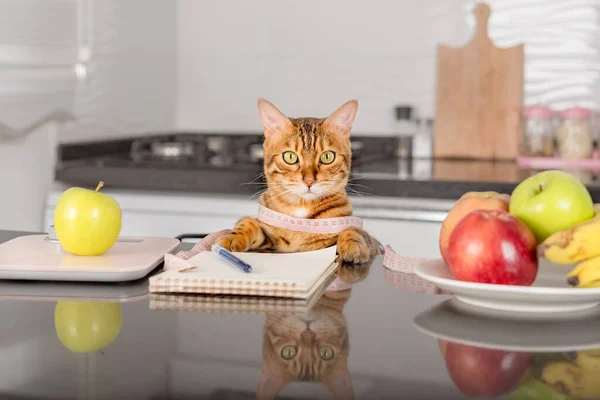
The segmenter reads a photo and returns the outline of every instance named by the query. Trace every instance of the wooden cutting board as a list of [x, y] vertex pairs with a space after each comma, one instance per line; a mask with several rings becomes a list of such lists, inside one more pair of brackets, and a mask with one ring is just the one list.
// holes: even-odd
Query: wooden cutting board
[[500, 49], [493, 44], [488, 35], [487, 24], [490, 14], [489, 6], [480, 2], [475, 8], [475, 15], [477, 22], [475, 34], [470, 42], [462, 48], [454, 48], [444, 45], [438, 45], [437, 56], [437, 76], [436, 115], [434, 145], [434, 158], [510, 159], [515, 159], [518, 154], [518, 145], [521, 132], [521, 113], [523, 93], [524, 71], [524, 48], [522, 44], [510, 48]]

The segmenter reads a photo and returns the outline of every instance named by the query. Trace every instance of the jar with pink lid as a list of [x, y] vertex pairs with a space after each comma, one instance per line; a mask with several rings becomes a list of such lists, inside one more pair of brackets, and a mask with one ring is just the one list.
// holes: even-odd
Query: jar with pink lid
[[527, 107], [523, 110], [523, 131], [520, 146], [520, 154], [527, 157], [552, 157], [554, 154], [554, 140], [555, 136], [554, 131], [553, 120], [554, 112], [548, 107], [541, 105], [536, 105]]
[[580, 107], [573, 107], [564, 110], [560, 113], [561, 121], [557, 134], [558, 142], [558, 149], [561, 158], [570, 159], [581, 159], [590, 158], [593, 152], [593, 138], [590, 126], [591, 110]]

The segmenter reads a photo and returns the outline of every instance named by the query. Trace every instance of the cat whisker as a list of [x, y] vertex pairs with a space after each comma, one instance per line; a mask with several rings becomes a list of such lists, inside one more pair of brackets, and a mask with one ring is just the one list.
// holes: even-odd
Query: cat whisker
[[347, 192], [353, 194], [353, 195], [366, 196], [374, 196], [374, 193], [362, 191], [357, 190], [350, 188], [346, 188]]
[[289, 189], [284, 191], [280, 193], [279, 193], [274, 196], [269, 199], [272, 200], [283, 195], [290, 194], [292, 192], [291, 189]]
[[374, 195], [373, 193], [363, 192], [364, 191], [359, 191], [350, 187], [347, 187], [346, 190], [348, 193], [353, 195], [360, 196], [370, 195]]
[[[346, 190], [350, 191], [359, 192], [353, 188], [353, 187], [357, 187], [366, 189], [370, 191], [374, 190], [373, 189], [365, 185], [354, 183], [349, 180], [347, 181], [346, 182]], [[336, 184], [344, 183], [344, 181], [342, 180], [331, 180], [328, 182]], [[365, 192], [364, 192], [360, 192], [362, 194], [370, 194]]]
[[280, 187], [284, 187], [288, 186], [285, 184], [271, 183], [269, 184], [265, 182], [245, 182], [247, 183], [242, 183], [239, 185], [253, 185], [258, 186], [260, 185], [267, 186], [275, 188]]
[[242, 185], [257, 184], [265, 184], [266, 186], [266, 182], [255, 182], [259, 179], [263, 177], [264, 177], [264, 172], [261, 172], [261, 173], [249, 182], [241, 183], [240, 186]]
[[269, 188], [264, 188], [266, 189], [263, 189], [255, 193], [250, 197], [248, 198], [250, 199], [255, 198], [253, 197], [258, 196], [263, 193], [267, 191], [268, 189]]
[[352, 173], [352, 175], [348, 178], [351, 179], [363, 179], [368, 176], [368, 174]]
[[345, 200], [344, 196], [343, 196], [336, 192], [332, 190], [326, 188], [324, 189], [326, 194], [327, 195], [328, 195], [340, 197], [340, 198]]
[[373, 189], [365, 185], [353, 183], [352, 182], [348, 182], [348, 186], [352, 186], [364, 188], [372, 191]]
[[372, 193], [362, 192], [356, 191], [354, 191], [350, 194], [361, 197], [366, 196], [371, 196], [375, 195]]

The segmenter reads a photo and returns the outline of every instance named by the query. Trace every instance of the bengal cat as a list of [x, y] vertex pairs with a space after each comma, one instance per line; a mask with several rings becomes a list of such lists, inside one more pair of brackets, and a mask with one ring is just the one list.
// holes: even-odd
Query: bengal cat
[[[352, 207], [346, 192], [351, 166], [350, 132], [358, 109], [358, 103], [354, 100], [348, 101], [326, 118], [288, 118], [267, 100], [259, 99], [258, 110], [264, 129], [264, 173], [268, 189], [259, 198], [260, 204], [275, 211], [295, 217], [316, 219], [348, 216], [352, 215]], [[348, 228], [338, 234], [325, 234], [298, 232], [268, 225], [250, 217], [244, 217], [236, 224], [231, 234], [219, 239], [216, 243], [229, 250], [239, 252], [252, 251], [295, 252], [315, 250], [337, 245], [337, 251], [344, 262], [364, 263], [372, 256], [378, 254], [381, 248], [376, 240], [362, 229]]]
[[319, 301], [306, 316], [268, 314], [265, 325], [263, 343], [263, 368], [257, 389], [257, 399], [262, 400], [272, 399], [292, 381], [308, 381], [321, 382], [336, 399], [352, 399], [354, 396], [351, 378], [348, 368], [349, 342], [348, 328], [343, 313], [343, 309], [350, 295], [351, 290], [326, 292]]

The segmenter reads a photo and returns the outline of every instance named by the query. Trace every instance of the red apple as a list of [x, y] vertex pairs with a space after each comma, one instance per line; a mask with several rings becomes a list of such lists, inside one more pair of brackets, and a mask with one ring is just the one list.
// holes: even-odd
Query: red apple
[[446, 345], [445, 357], [446, 367], [452, 380], [459, 390], [467, 396], [472, 397], [482, 396], [493, 397], [512, 391], [525, 376], [531, 363], [532, 355], [526, 352], [513, 352], [475, 347], [448, 341]]
[[484, 283], [526, 286], [530, 286], [535, 280], [538, 270], [538, 260], [536, 248], [537, 243], [533, 234], [525, 224], [505, 211], [495, 210], [476, 210], [466, 215], [455, 228], [449, 240], [447, 259], [448, 266], [451, 272], [457, 280]]
[[489, 191], [487, 192], [469, 192], [464, 194], [453, 206], [448, 213], [441, 226], [439, 237], [439, 248], [443, 259], [447, 262], [447, 250], [450, 236], [458, 223], [469, 213], [475, 210], [483, 209], [488, 210], [500, 210], [509, 211], [510, 195]]

